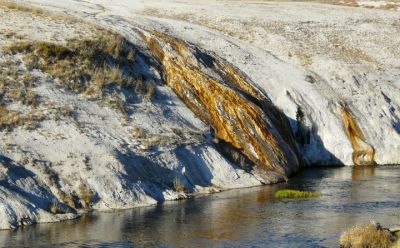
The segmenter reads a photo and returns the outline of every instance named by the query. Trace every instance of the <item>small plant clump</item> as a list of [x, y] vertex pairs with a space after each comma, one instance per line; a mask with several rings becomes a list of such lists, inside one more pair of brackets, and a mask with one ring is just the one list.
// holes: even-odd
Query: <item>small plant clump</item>
[[314, 192], [302, 191], [296, 190], [292, 190], [289, 189], [285, 190], [280, 190], [275, 193], [275, 198], [282, 199], [296, 199], [311, 198], [315, 198], [320, 197], [320, 193]]
[[390, 232], [381, 228], [377, 228], [374, 224], [369, 224], [367, 225], [354, 227], [343, 233], [340, 238], [340, 247], [345, 248], [393, 248], [400, 247], [392, 241]]

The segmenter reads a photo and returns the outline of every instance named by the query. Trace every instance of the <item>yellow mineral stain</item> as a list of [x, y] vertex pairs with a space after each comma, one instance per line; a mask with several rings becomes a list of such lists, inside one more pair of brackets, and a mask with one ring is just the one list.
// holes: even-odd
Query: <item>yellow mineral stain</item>
[[351, 142], [353, 149], [353, 155], [352, 157], [354, 165], [374, 165], [375, 163], [374, 158], [375, 154], [375, 150], [370, 144], [366, 143], [365, 138], [361, 130], [358, 125], [354, 116], [348, 107], [342, 107], [341, 110], [343, 123], [345, 131], [348, 137]]
[[276, 177], [283, 179], [298, 169], [301, 160], [294, 144], [292, 134], [283, 114], [267, 100], [265, 96], [244, 79], [231, 65], [221, 62], [216, 62], [212, 70], [222, 77], [222, 80], [209, 76], [201, 70], [200, 63], [193, 50], [185, 43], [172, 38], [164, 34], [154, 32], [142, 36], [153, 55], [162, 66], [166, 83], [198, 117], [214, 128], [216, 137], [235, 148], [256, 165], [258, 172], [261, 168], [264, 173], [258, 173], [268, 181], [269, 171]]

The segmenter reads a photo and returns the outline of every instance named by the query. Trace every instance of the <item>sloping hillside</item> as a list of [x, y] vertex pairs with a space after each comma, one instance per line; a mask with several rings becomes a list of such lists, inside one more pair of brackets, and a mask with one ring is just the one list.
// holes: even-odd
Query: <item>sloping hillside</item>
[[[333, 1], [322, 1], [330, 4], [257, 1], [203, 1], [199, 3], [180, 1], [147, 1], [143, 3], [128, 1], [109, 2], [105, 1], [89, 1], [84, 4], [71, 3], [57, 4], [50, 4], [44, 0], [32, 1], [55, 11], [64, 11], [105, 25], [123, 34], [135, 43], [142, 43], [141, 38], [135, 36], [134, 28], [156, 31], [188, 42], [223, 59], [237, 68], [271, 99], [273, 103], [287, 115], [306, 161], [311, 164], [399, 164], [399, 79], [399, 22], [398, 11], [382, 10], [378, 6], [368, 8], [346, 7], [331, 4], [346, 4]], [[354, 123], [353, 127], [349, 127], [348, 123]]]
[[[0, 228], [12, 228], [22, 225], [73, 218], [90, 209], [104, 209], [127, 208], [187, 197], [196, 194], [284, 181], [302, 166], [314, 164], [344, 164], [349, 165], [400, 164], [400, 45], [398, 12], [308, 3], [282, 3], [239, 1], [206, 1], [199, 3], [169, 1], [140, 3], [136, 1], [18, 1], [18, 5], [0, 2]], [[41, 8], [22, 7], [27, 3]]]
[[[83, 211], [91, 209], [127, 208], [152, 204], [162, 201], [184, 198], [193, 194], [215, 192], [225, 189], [250, 186], [281, 181], [298, 168], [297, 153], [289, 125], [277, 126], [285, 117], [261, 96], [258, 101], [250, 100], [245, 91], [253, 88], [242, 79], [243, 86], [222, 84], [224, 75], [219, 77], [208, 71], [192, 70], [207, 79], [223, 92], [230, 92], [232, 100], [238, 99], [239, 103], [227, 102], [225, 107], [219, 109], [218, 100], [214, 104], [203, 102], [204, 111], [224, 111], [226, 107], [237, 108], [239, 104], [250, 106], [244, 119], [252, 123], [240, 128], [233, 119], [231, 128], [224, 129], [224, 124], [230, 117], [214, 113], [202, 121], [185, 106], [197, 100], [191, 98], [180, 100], [161, 78], [164, 71], [151, 52], [136, 46], [121, 36], [94, 25], [83, 23], [75, 19], [62, 16], [53, 16], [39, 10], [7, 5], [0, 9], [3, 19], [1, 28], [5, 30], [1, 47], [1, 66], [2, 70], [1, 87], [1, 194], [1, 228], [11, 228], [32, 223], [54, 221], [76, 217]], [[255, 129], [262, 131], [255, 139], [247, 133]], [[287, 137], [282, 137], [279, 130], [286, 130]], [[247, 141], [253, 138], [252, 146], [247, 147]], [[227, 137], [233, 138], [236, 143], [232, 145]], [[9, 23], [20, 23], [20, 27], [14, 27]], [[268, 152], [277, 158], [267, 157]], [[26, 26], [33, 21], [35, 26]], [[136, 31], [137, 35], [144, 33]]]

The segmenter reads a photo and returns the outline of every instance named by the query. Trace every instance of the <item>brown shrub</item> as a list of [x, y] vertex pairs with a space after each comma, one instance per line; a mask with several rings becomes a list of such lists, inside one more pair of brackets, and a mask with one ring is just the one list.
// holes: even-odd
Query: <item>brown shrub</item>
[[375, 225], [371, 224], [366, 225], [354, 227], [343, 233], [340, 238], [340, 246], [344, 248], [387, 248], [391, 247], [392, 243], [390, 239], [390, 232], [382, 230], [377, 230]]

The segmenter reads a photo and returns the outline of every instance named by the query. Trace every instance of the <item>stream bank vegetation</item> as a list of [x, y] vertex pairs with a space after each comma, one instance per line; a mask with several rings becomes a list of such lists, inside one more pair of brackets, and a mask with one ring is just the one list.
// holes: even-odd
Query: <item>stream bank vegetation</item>
[[394, 233], [390, 232], [388, 228], [383, 228], [378, 224], [376, 225], [371, 223], [366, 225], [358, 226], [351, 228], [343, 233], [340, 238], [340, 247], [343, 248], [400, 248], [400, 242], [399, 238], [398, 233]]
[[298, 199], [313, 198], [317, 198], [321, 196], [320, 193], [316, 192], [303, 191], [297, 190], [286, 189], [284, 190], [280, 190], [275, 193], [275, 198], [280, 199]]

